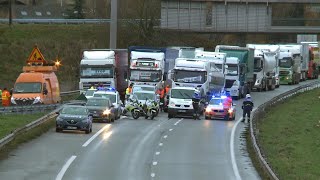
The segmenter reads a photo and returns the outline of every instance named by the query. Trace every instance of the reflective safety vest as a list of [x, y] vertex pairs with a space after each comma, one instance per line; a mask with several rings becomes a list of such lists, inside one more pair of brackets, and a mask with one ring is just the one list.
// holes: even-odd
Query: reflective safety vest
[[126, 90], [126, 94], [128, 95], [132, 93], [132, 88], [130, 87], [129, 86]]
[[2, 100], [9, 100], [10, 99], [10, 95], [9, 91], [6, 90], [2, 92]]

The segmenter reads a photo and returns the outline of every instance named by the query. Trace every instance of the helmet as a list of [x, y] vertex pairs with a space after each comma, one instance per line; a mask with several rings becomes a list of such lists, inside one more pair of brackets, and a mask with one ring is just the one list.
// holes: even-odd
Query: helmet
[[252, 95], [248, 94], [247, 93], [246, 98], [251, 98], [251, 96]]

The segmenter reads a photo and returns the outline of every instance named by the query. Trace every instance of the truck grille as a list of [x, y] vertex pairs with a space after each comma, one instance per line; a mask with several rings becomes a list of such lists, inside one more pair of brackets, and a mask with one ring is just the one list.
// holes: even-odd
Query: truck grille
[[[86, 82], [84, 83], [83, 84], [83, 89], [85, 90], [90, 89], [91, 86], [94, 85], [94, 87], [98, 87], [99, 84], [96, 82]], [[105, 87], [110, 87], [111, 86], [111, 82], [102, 82], [104, 88]]]
[[34, 98], [18, 98], [20, 99], [15, 99], [16, 104], [22, 106], [28, 105], [32, 105], [34, 101]]
[[226, 81], [225, 88], [231, 88], [235, 80], [229, 80], [227, 79]]
[[285, 76], [289, 74], [289, 71], [281, 71], [280, 70], [279, 75]]

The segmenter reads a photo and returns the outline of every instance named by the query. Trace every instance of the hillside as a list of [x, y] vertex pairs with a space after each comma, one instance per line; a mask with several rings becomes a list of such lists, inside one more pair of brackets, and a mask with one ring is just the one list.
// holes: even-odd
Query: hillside
[[[34, 45], [37, 44], [47, 60], [54, 60], [57, 56], [61, 58], [63, 65], [57, 74], [60, 81], [62, 91], [73, 90], [78, 88], [79, 72], [79, 64], [81, 57], [82, 49], [99, 48], [108, 48], [109, 44], [109, 27], [106, 25], [88, 25], [84, 24], [80, 25], [45, 25], [29, 24], [27, 25], [15, 25], [10, 28], [6, 25], [0, 25], [0, 51], [2, 63], [0, 67], [0, 88], [6, 87], [9, 88], [13, 87], [15, 80], [21, 72], [22, 68]], [[296, 35], [248, 35], [244, 34], [232, 35], [211, 35], [187, 33], [175, 32], [170, 32], [155, 30], [150, 30], [142, 33], [138, 25], [130, 24], [119, 26], [118, 35], [118, 48], [126, 48], [132, 45], [167, 46], [193, 46], [204, 47], [212, 50], [218, 44], [232, 44], [243, 45], [247, 42], [256, 43], [279, 42], [279, 37], [283, 38], [283, 42], [294, 42]]]

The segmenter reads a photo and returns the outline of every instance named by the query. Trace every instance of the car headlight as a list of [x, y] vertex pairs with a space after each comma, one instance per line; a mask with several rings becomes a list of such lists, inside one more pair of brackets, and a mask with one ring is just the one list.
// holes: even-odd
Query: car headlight
[[33, 104], [35, 104], [41, 102], [41, 100], [40, 96], [37, 96], [34, 100]]
[[63, 121], [63, 119], [59, 117], [58, 118], [57, 116], [56, 121]]
[[211, 108], [209, 107], [207, 107], [206, 110], [206, 112], [211, 112]]
[[11, 102], [12, 104], [16, 104], [15, 100], [12, 96], [11, 98]]
[[82, 119], [82, 123], [88, 123], [89, 122], [88, 119], [84, 119], [83, 121]]
[[103, 115], [107, 115], [111, 114], [111, 111], [109, 109], [105, 109], [107, 110], [103, 111]]
[[233, 108], [230, 108], [228, 111], [229, 114], [233, 113]]
[[175, 103], [174, 102], [170, 102], [169, 106], [170, 105], [171, 106], [175, 106]]

